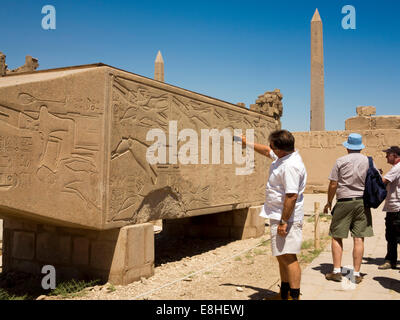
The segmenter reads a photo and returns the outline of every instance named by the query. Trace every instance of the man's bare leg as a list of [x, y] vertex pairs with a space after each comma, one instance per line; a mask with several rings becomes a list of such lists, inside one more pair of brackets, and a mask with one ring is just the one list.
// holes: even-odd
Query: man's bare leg
[[364, 238], [354, 238], [353, 257], [353, 262], [354, 270], [355, 272], [359, 272], [361, 267], [364, 250]]
[[287, 280], [290, 286], [290, 292], [292, 297], [297, 296], [297, 299], [300, 293], [301, 271], [300, 266], [298, 262], [297, 257], [295, 254], [284, 254], [286, 255], [279, 256], [278, 259], [283, 270], [286, 270]]
[[333, 263], [334, 268], [341, 268], [342, 255], [343, 251], [343, 243], [341, 238], [332, 238], [332, 242], [331, 247], [332, 251]]

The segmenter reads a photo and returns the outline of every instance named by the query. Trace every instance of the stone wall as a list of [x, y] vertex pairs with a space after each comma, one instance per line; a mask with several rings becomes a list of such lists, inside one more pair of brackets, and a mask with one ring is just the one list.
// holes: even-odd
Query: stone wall
[[282, 102], [283, 96], [278, 88], [273, 91], [268, 91], [258, 97], [255, 104], [250, 104], [250, 109], [273, 118], [275, 119], [277, 128], [281, 127], [280, 117], [281, 119], [283, 112], [283, 106]]
[[391, 167], [386, 161], [385, 154], [382, 150], [393, 145], [399, 145], [400, 137], [400, 130], [396, 129], [378, 129], [374, 130], [361, 130], [331, 131], [295, 132], [293, 134], [296, 140], [296, 149], [298, 149], [306, 166], [308, 177], [306, 192], [327, 192], [329, 181], [328, 177], [337, 158], [348, 154], [342, 143], [347, 140], [348, 135], [353, 132], [361, 134], [363, 138], [363, 142], [366, 147], [361, 153], [373, 157], [376, 167], [382, 169], [385, 174]]
[[154, 274], [154, 236], [153, 225], [149, 223], [136, 225], [105, 231], [95, 231], [51, 226], [36, 223], [25, 220], [5, 219], [4, 224], [3, 261], [4, 271], [24, 272], [40, 276], [42, 267], [46, 265], [55, 266], [57, 281], [73, 279], [98, 279], [116, 284], [126, 284], [144, 277], [148, 277]]
[[345, 121], [345, 130], [365, 130], [388, 129], [400, 129], [400, 115], [390, 115], [376, 116], [376, 108], [372, 106], [360, 106], [356, 108], [357, 116], [350, 118]]

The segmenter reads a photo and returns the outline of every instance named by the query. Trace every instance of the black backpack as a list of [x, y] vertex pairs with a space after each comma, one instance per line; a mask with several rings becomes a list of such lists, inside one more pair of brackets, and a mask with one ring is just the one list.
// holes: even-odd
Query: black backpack
[[365, 188], [363, 196], [364, 206], [368, 208], [378, 208], [381, 203], [385, 200], [387, 193], [386, 187], [382, 180], [381, 176], [378, 171], [373, 165], [372, 157], [368, 157], [369, 162], [369, 166], [365, 182]]

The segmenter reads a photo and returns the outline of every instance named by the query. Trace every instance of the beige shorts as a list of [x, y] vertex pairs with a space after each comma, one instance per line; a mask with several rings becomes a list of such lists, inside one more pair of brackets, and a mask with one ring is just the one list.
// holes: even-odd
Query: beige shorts
[[274, 220], [270, 219], [271, 242], [272, 252], [272, 256], [278, 256], [286, 254], [296, 254], [300, 253], [301, 249], [302, 241], [302, 221], [288, 223], [288, 231], [287, 229], [288, 234], [284, 237], [277, 234], [277, 229], [279, 224], [279, 220]]

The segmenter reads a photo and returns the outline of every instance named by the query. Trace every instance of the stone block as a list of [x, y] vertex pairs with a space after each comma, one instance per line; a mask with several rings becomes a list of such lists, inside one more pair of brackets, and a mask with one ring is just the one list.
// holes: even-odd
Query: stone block
[[360, 116], [368, 116], [375, 115], [376, 113], [376, 108], [372, 106], [360, 106], [356, 108], [357, 115]]
[[121, 284], [125, 285], [130, 283], [134, 281], [140, 280], [142, 277], [147, 278], [151, 277], [154, 273], [154, 265], [152, 264], [147, 264], [140, 267], [133, 268], [128, 270], [124, 275], [124, 277]]
[[15, 258], [20, 259], [31, 260], [34, 258], [35, 254], [35, 234], [31, 232], [26, 232], [16, 231], [13, 233], [12, 250], [12, 257]]
[[239, 227], [243, 227], [248, 226], [251, 224], [251, 218], [248, 213], [248, 209], [246, 207], [245, 209], [233, 210], [233, 226]]
[[375, 123], [375, 128], [373, 129], [400, 129], [400, 116], [377, 116], [379, 117], [374, 117]]
[[145, 258], [144, 260], [145, 264], [152, 263], [154, 263], [155, 257], [154, 237], [154, 232], [153, 227], [149, 226], [145, 226], [144, 229], [144, 240], [145, 254]]
[[126, 228], [127, 236], [127, 242], [126, 246], [127, 256], [127, 266], [134, 267], [138, 266], [142, 266], [145, 262], [145, 242], [144, 244], [145, 234], [143, 225], [137, 225], [133, 226], [122, 228], [121, 233]]
[[13, 259], [10, 261], [9, 270], [11, 271], [22, 272], [36, 275], [40, 275], [42, 266], [40, 263], [32, 261], [22, 260], [17, 259]]
[[370, 130], [372, 127], [372, 122], [371, 117], [359, 116], [357, 117], [353, 117], [346, 120], [345, 121], [345, 129], [348, 130]]
[[139, 279], [143, 276], [148, 277], [154, 274], [154, 238], [153, 225], [149, 223], [144, 224], [122, 227], [120, 233], [113, 258], [112, 265], [109, 272], [109, 282], [116, 284], [126, 284]]
[[[0, 214], [12, 218], [26, 218], [62, 227], [81, 228], [100, 231], [158, 219], [173, 219], [214, 213], [215, 208], [225, 204], [232, 206], [248, 205], [246, 176], [235, 175], [235, 164], [212, 164], [213, 148], [208, 163], [194, 166], [171, 163], [152, 165], [146, 159], [149, 144], [145, 134], [152, 129], [162, 130], [167, 136], [175, 130], [179, 134], [183, 128], [192, 130], [200, 136], [200, 129], [230, 128], [234, 122], [235, 127], [254, 129], [260, 143], [267, 144], [268, 133], [276, 129], [281, 112], [280, 92], [271, 93], [267, 112], [258, 113], [223, 101], [108, 66], [98, 64], [42, 71], [37, 73], [17, 74], [0, 78], [0, 111], [3, 121], [0, 145], [6, 158], [0, 158], [0, 168], [12, 163], [2, 181], [3, 195], [0, 199], [0, 207], [7, 207], [11, 209]], [[255, 186], [264, 183], [264, 166], [259, 164], [249, 176]], [[265, 200], [262, 194], [255, 194], [252, 201], [257, 202]], [[226, 143], [221, 141], [219, 149], [222, 157]], [[79, 175], [79, 181], [73, 179], [73, 175]], [[97, 240], [117, 240], [105, 237]], [[40, 232], [54, 232], [51, 228]], [[180, 142], [177, 154], [182, 150]], [[166, 141], [169, 146], [175, 141]]]
[[247, 209], [249, 210], [249, 214], [251, 217], [251, 226], [260, 227], [260, 226], [264, 227], [265, 225], [265, 218], [261, 217], [260, 216], [261, 211], [263, 206], [254, 206]]
[[0, 243], [3, 239], [3, 221], [4, 220], [0, 219]]
[[37, 224], [28, 220], [17, 219], [13, 218], [7, 218], [5, 219], [4, 220], [4, 225], [3, 227], [8, 229], [15, 230], [29, 231], [36, 232], [37, 230]]
[[54, 234], [50, 233], [38, 233], [37, 236], [36, 249], [37, 259], [42, 262], [52, 264], [50, 263], [59, 264], [67, 264], [71, 262], [71, 236], [67, 235]]
[[263, 222], [263, 225], [256, 226], [256, 238], [263, 236], [265, 233], [265, 225]]
[[75, 265], [88, 265], [89, 263], [89, 248], [90, 242], [87, 238], [81, 237], [75, 237], [74, 239], [73, 237], [72, 250], [72, 263]]
[[256, 238], [257, 236], [257, 228], [255, 227], [232, 227], [231, 230], [231, 236], [233, 239], [242, 240], [252, 238]]
[[106, 241], [96, 241], [92, 242], [91, 246], [90, 265], [92, 268], [109, 271], [112, 264], [115, 251], [116, 247], [116, 242]]

